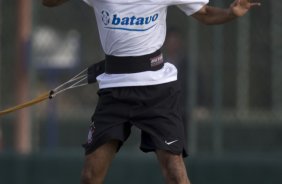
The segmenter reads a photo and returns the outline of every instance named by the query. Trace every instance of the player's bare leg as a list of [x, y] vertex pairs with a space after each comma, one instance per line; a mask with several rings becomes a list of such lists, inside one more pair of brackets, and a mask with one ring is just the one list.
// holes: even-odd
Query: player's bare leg
[[167, 151], [159, 150], [157, 150], [156, 153], [158, 159], [161, 167], [162, 172], [165, 178], [167, 184], [190, 184], [186, 171], [186, 168], [183, 159], [181, 155], [176, 155], [171, 153]]
[[82, 171], [81, 182], [83, 184], [102, 184], [106, 175], [108, 169], [111, 163], [111, 162], [115, 155], [119, 143], [117, 140], [113, 140], [101, 146], [96, 150], [92, 153], [86, 156], [84, 164], [84, 167]]

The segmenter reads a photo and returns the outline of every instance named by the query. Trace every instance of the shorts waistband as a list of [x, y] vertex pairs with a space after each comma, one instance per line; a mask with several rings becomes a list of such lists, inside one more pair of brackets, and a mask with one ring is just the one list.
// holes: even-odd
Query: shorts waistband
[[147, 55], [139, 56], [133, 56], [123, 57], [108, 55], [106, 55], [105, 72], [105, 73], [112, 74], [133, 73], [148, 71], [155, 71], [161, 69], [164, 65], [164, 61], [162, 53], [159, 49], [153, 53]]

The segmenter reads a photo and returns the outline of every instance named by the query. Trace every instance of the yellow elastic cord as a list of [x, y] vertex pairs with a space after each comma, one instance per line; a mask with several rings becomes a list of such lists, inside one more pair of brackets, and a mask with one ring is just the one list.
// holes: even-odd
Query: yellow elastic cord
[[7, 114], [12, 112], [26, 107], [31, 106], [35, 104], [43, 101], [49, 98], [51, 98], [51, 96], [50, 96], [52, 92], [53, 91], [48, 91], [50, 92], [47, 92], [29, 101], [19, 105], [12, 107], [2, 111], [0, 111], [0, 116]]
[[49, 98], [51, 99], [52, 98], [56, 96], [56, 95], [66, 91], [67, 90], [83, 86], [88, 85], [88, 72], [87, 74], [88, 68], [85, 69], [78, 74], [72, 78], [68, 81], [62, 84], [56, 88], [37, 97], [29, 101], [19, 105], [7, 109], [2, 111], [0, 111], [0, 116], [7, 114], [12, 112], [26, 107], [31, 106], [35, 104], [43, 101]]

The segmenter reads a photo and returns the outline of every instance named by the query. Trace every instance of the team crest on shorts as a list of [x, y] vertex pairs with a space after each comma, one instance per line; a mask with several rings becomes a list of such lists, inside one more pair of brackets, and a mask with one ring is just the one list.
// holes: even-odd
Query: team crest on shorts
[[95, 131], [95, 126], [93, 121], [90, 125], [89, 129], [88, 136], [87, 140], [88, 144], [92, 143], [93, 139], [93, 135]]

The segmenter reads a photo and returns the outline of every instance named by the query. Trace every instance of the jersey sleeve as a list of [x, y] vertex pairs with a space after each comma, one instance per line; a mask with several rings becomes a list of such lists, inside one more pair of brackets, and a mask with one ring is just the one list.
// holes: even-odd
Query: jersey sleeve
[[182, 10], [185, 14], [189, 16], [200, 10], [204, 5], [208, 4], [209, 0], [199, 0], [189, 3], [181, 4], [177, 5], [178, 8]]
[[87, 4], [92, 7], [92, 0], [81, 0], [83, 1]]

